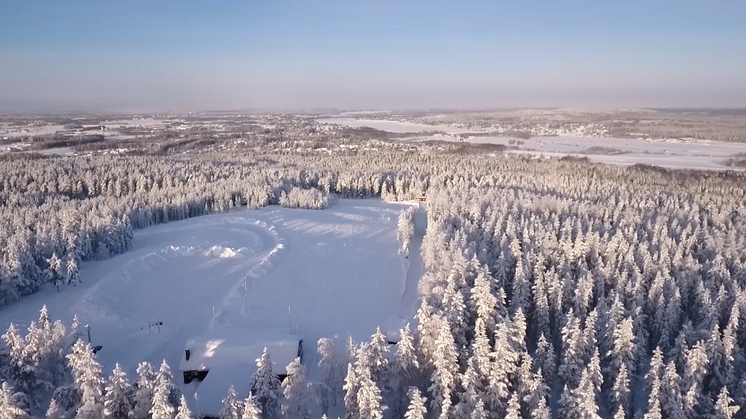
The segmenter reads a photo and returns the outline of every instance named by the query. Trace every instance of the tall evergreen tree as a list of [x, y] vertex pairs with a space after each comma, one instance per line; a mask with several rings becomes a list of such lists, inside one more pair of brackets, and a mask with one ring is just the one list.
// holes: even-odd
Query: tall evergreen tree
[[155, 389], [158, 384], [158, 376], [150, 364], [146, 362], [143, 362], [138, 365], [137, 371], [138, 377], [136, 384], [137, 388], [134, 399], [134, 408], [133, 413], [134, 419], [148, 419], [150, 416], [150, 411], [152, 407]]
[[440, 325], [439, 332], [436, 342], [437, 350], [433, 361], [434, 371], [431, 377], [431, 385], [428, 390], [433, 397], [431, 402], [432, 412], [437, 414], [442, 419], [447, 419], [451, 408], [451, 398], [456, 376], [458, 372], [457, 353], [449, 325], [446, 321], [440, 319]]
[[251, 378], [251, 392], [254, 396], [257, 404], [262, 412], [264, 419], [275, 419], [279, 417], [280, 413], [280, 402], [283, 396], [282, 394], [281, 383], [273, 371], [273, 365], [267, 348], [265, 348], [260, 358], [256, 360], [257, 364], [257, 370]]
[[664, 413], [667, 418], [678, 419], [682, 419], [686, 418], [685, 412], [684, 401], [682, 395], [681, 379], [676, 370], [675, 362], [671, 361], [666, 366], [661, 383], [660, 403]]
[[261, 415], [262, 413], [260, 409], [257, 405], [254, 397], [252, 393], [250, 393], [245, 400], [243, 406], [243, 415], [241, 419], [261, 419]]
[[134, 408], [134, 398], [135, 392], [128, 380], [126, 373], [121, 368], [117, 363], [105, 388], [103, 417], [117, 419], [128, 419]]
[[188, 406], [186, 397], [182, 393], [180, 400], [180, 402], [175, 419], [192, 419], [193, 415], [191, 411]]
[[25, 394], [20, 393], [16, 393], [12, 387], [6, 382], [2, 382], [0, 389], [0, 418], [5, 419], [24, 419], [29, 417], [24, 405]]
[[693, 412], [702, 397], [702, 382], [707, 371], [709, 362], [705, 346], [702, 341], [698, 341], [693, 347], [685, 352], [685, 358], [686, 362], [684, 372], [683, 391], [684, 389], [684, 405], [688, 412]]
[[343, 399], [343, 392], [345, 369], [342, 358], [338, 352], [337, 347], [337, 336], [330, 338], [320, 338], [317, 345], [317, 351], [319, 355], [319, 360], [318, 365], [321, 372], [322, 382], [325, 387], [320, 396], [322, 399], [322, 405], [337, 406], [338, 402]]
[[45, 419], [63, 419], [65, 416], [65, 412], [63, 408], [59, 405], [56, 399], [52, 399], [45, 413]]
[[305, 366], [301, 364], [300, 358], [297, 358], [287, 366], [288, 377], [282, 383], [283, 393], [285, 398], [281, 408], [283, 416], [292, 419], [311, 419], [311, 396], [309, 392]]
[[172, 419], [176, 410], [174, 408], [171, 404], [168, 399], [170, 391], [169, 381], [163, 380], [159, 377], [154, 392], [152, 402], [152, 406], [149, 413], [150, 413], [152, 419]]
[[240, 402], [233, 386], [231, 386], [228, 391], [226, 397], [222, 400], [223, 404], [223, 407], [219, 415], [220, 419], [241, 419], [242, 413], [242, 402]]
[[415, 387], [411, 387], [408, 392], [410, 400], [409, 406], [404, 416], [405, 419], [425, 419], [427, 413], [426, 404], [426, 398], [422, 396], [419, 390]]
[[359, 418], [383, 419], [386, 407], [382, 402], [381, 392], [376, 383], [371, 376], [369, 368], [363, 368], [358, 371], [360, 384], [357, 398], [357, 402], [359, 409]]
[[160, 365], [157, 378], [159, 385], [162, 384], [166, 387], [167, 391], [167, 397], [168, 403], [174, 408], [179, 405], [181, 393], [179, 389], [173, 381], [173, 377], [170, 368], [165, 359], [164, 359]]
[[716, 416], [719, 419], [733, 419], [738, 412], [742, 407], [733, 404], [733, 399], [731, 399], [728, 391], [726, 387], [723, 387], [717, 398], [715, 406]]
[[344, 391], [345, 389], [344, 403], [346, 410], [345, 419], [360, 419], [360, 410], [358, 396], [360, 385], [360, 380], [356, 370], [352, 363], [348, 363], [347, 374], [345, 378]]
[[76, 417], [78, 419], [96, 419], [102, 417], [104, 408], [103, 401], [104, 387], [105, 381], [102, 373], [102, 369], [96, 358], [90, 345], [78, 339], [71, 349], [71, 353], [67, 355], [68, 363], [70, 367], [76, 387], [80, 395], [80, 401]]

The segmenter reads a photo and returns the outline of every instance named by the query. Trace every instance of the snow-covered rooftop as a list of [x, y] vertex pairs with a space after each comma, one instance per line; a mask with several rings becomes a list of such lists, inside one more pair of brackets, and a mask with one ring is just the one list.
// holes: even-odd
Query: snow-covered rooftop
[[207, 377], [213, 376], [213, 369], [225, 365], [244, 364], [255, 365], [255, 360], [260, 357], [265, 347], [269, 350], [270, 357], [276, 367], [284, 368], [298, 356], [299, 343], [302, 339], [301, 337], [290, 333], [285, 329], [241, 328], [231, 327], [212, 330], [203, 335], [192, 338], [187, 341], [185, 348], [190, 351], [189, 361], [184, 354], [182, 355], [179, 370], [184, 371], [211, 370]]

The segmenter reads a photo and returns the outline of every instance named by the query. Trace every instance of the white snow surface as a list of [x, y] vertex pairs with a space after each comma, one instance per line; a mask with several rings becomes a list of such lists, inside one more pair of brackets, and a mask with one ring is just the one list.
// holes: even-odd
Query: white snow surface
[[[571, 154], [586, 156], [592, 161], [626, 166], [641, 163], [671, 168], [692, 169], [728, 169], [722, 162], [736, 154], [746, 152], [746, 143], [709, 141], [703, 140], [659, 140], [583, 137], [558, 136], [556, 137], [534, 137], [523, 141], [519, 150], [511, 150], [510, 153], [522, 153], [548, 157], [559, 157]], [[509, 138], [501, 137], [469, 137], [466, 142], [502, 144], [509, 145]], [[622, 151], [626, 154], [607, 155], [601, 154], [580, 154], [591, 147], [604, 147]]]
[[[83, 325], [89, 324], [92, 344], [104, 346], [97, 356], [108, 374], [118, 362], [134, 379], [137, 363], [147, 361], [157, 365], [165, 358], [174, 370], [176, 383], [191, 395], [195, 387], [183, 385], [176, 369], [183, 356], [187, 340], [207, 333], [216, 334], [236, 327], [260, 329], [281, 328], [304, 337], [304, 358], [311, 374], [315, 363], [315, 349], [317, 338], [338, 335], [342, 342], [349, 334], [357, 341], [368, 340], [378, 326], [385, 327], [392, 317], [402, 312], [407, 274], [396, 235], [398, 214], [403, 205], [385, 203], [380, 200], [343, 200], [324, 210], [291, 209], [272, 206], [257, 210], [239, 210], [160, 225], [137, 231], [131, 251], [107, 260], [82, 263], [80, 271], [82, 283], [74, 288], [66, 287], [60, 292], [48, 287], [0, 311], [0, 326], [5, 329], [11, 321], [23, 329], [38, 318], [38, 311], [45, 303], [53, 319], [61, 319], [68, 325], [76, 312]], [[164, 323], [159, 327], [148, 328], [149, 320]]]
[[64, 130], [64, 125], [49, 124], [47, 125], [37, 125], [15, 126], [10, 126], [3, 124], [0, 127], [0, 138], [13, 138], [25, 136], [35, 136], [55, 134], [56, 132]]

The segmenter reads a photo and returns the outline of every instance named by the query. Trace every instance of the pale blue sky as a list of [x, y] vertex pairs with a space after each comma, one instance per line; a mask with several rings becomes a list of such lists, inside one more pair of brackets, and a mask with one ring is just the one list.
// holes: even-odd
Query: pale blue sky
[[547, 106], [655, 107], [746, 106], [746, 1], [629, 0], [617, 1], [421, 1], [245, 0], [241, 1], [91, 0], [62, 1], [42, 0], [0, 0], [0, 102], [4, 108], [27, 105], [115, 110], [196, 110], [250, 108], [402, 108]]

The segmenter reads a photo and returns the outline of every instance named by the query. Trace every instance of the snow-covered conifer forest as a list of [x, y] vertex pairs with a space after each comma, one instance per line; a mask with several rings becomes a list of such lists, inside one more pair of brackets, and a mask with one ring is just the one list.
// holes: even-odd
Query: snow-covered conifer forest
[[[380, 198], [386, 201], [411, 201], [426, 195], [426, 231], [420, 248], [414, 247], [416, 211], [406, 210], [390, 224], [411, 264], [418, 253], [425, 268], [418, 285], [418, 307], [394, 345], [387, 343], [387, 325], [306, 342], [306, 362], [295, 361], [287, 368], [292, 374], [281, 384], [271, 372], [272, 352], [259, 357], [251, 394], [225, 393], [222, 418], [439, 418], [472, 419], [489, 418], [746, 418], [746, 176], [736, 172], [701, 172], [601, 165], [573, 159], [540, 160], [517, 156], [360, 149], [338, 154], [296, 151], [179, 154], [163, 156], [83, 156], [45, 159], [5, 159], [0, 167], [0, 314], [33, 300], [34, 319], [9, 318], [0, 355], [0, 418], [190, 418], [197, 414], [173, 364], [152, 359], [104, 369], [99, 359], [110, 346], [95, 354], [79, 321], [49, 313], [36, 296], [76, 295], [84, 285], [80, 271], [131, 252], [139, 234], [154, 226], [196, 217], [279, 206], [332, 211], [338, 199]], [[349, 281], [382, 281], [363, 272], [350, 272]], [[352, 309], [336, 316], [353, 319], [357, 313]], [[361, 240], [344, 246], [367, 246]], [[329, 254], [329, 264], [341, 263]]]

